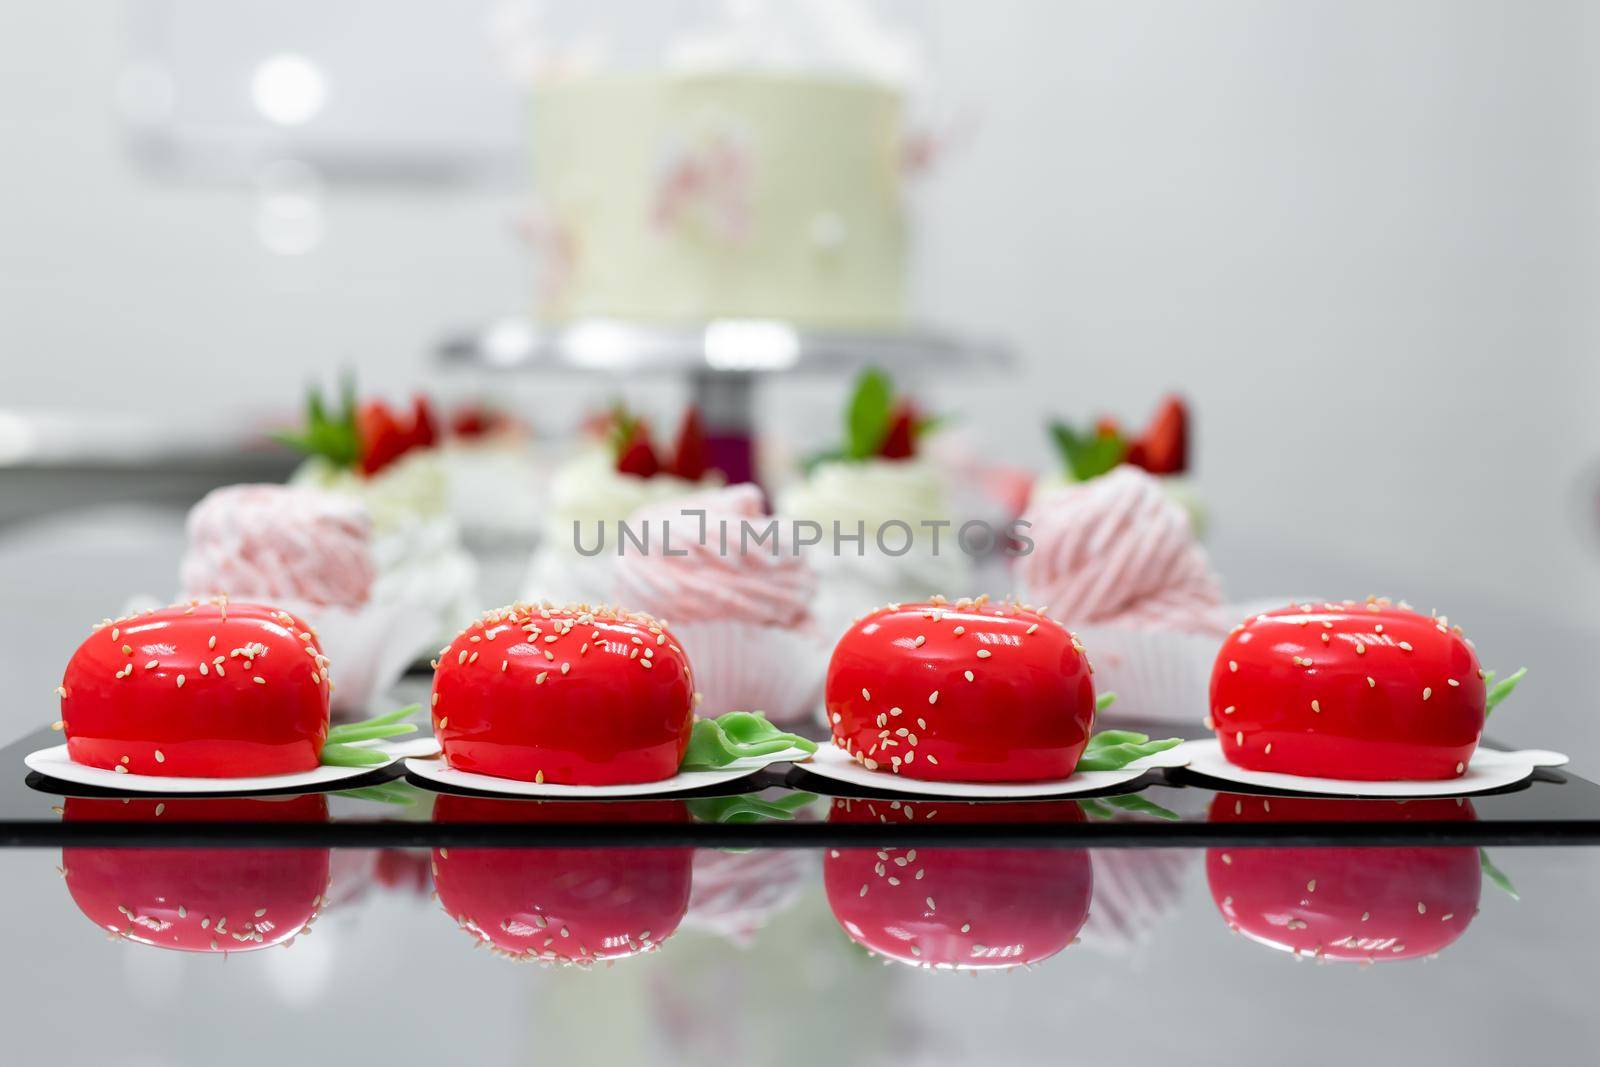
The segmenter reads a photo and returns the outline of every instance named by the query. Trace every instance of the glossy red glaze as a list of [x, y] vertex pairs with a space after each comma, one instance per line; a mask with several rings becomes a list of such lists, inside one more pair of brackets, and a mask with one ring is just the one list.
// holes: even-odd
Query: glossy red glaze
[[[327, 849], [274, 848], [256, 849], [188, 849], [66, 848], [61, 855], [64, 878], [75, 904], [98, 926], [125, 939], [164, 948], [198, 952], [241, 952], [285, 943], [313, 922], [329, 883], [330, 855]], [[70, 822], [324, 822], [328, 813], [325, 797], [312, 794], [278, 800], [245, 798], [113, 799], [66, 798], [63, 817]]]
[[1381, 601], [1347, 602], [1295, 606], [1251, 618], [1229, 634], [1219, 652], [1210, 682], [1210, 720], [1228, 760], [1247, 769], [1352, 780], [1445, 779], [1461, 776], [1477, 745], [1484, 725], [1486, 692], [1477, 657], [1458, 629], [1437, 619]]
[[[849, 937], [871, 951], [906, 964], [937, 969], [995, 969], [1037, 963], [1071, 945], [1088, 917], [1093, 889], [1092, 864], [1085, 849], [884, 848], [830, 849], [824, 859], [825, 887], [830, 908]], [[828, 818], [831, 824], [928, 821], [985, 822], [996, 818], [987, 805], [961, 803], [836, 800]], [[1072, 802], [1004, 803], [1006, 821], [1082, 821], [1082, 811]]]
[[457, 770], [525, 781], [592, 785], [658, 781], [675, 775], [688, 744], [693, 721], [694, 685], [688, 662], [678, 643], [651, 618], [636, 614], [593, 614], [575, 609], [541, 609], [517, 607], [490, 613], [465, 630], [446, 649], [435, 672], [432, 713], [435, 732], [449, 764]]
[[[451, 848], [433, 850], [433, 876], [440, 904], [460, 927], [506, 956], [557, 963], [585, 965], [653, 951], [676, 930], [687, 910], [691, 891], [693, 850], [668, 848], [575, 849]], [[690, 822], [690, 812], [682, 801], [578, 803], [524, 801], [442, 795], [436, 799], [435, 822], [469, 823], [630, 822]]]
[[317, 768], [329, 725], [329, 689], [321, 647], [305, 622], [284, 611], [258, 604], [205, 602], [171, 607], [101, 625], [77, 650], [67, 665], [62, 682], [61, 712], [70, 759], [88, 766], [143, 774], [188, 777], [252, 777], [300, 772]]
[[[1207, 850], [1207, 876], [1214, 903], [1231, 928], [1258, 942], [1286, 951], [1336, 960], [1381, 961], [1431, 956], [1458, 939], [1477, 913], [1481, 889], [1480, 857], [1474, 847], [1394, 847], [1224, 848]], [[1472, 805], [1447, 798], [1395, 801], [1268, 797], [1218, 794], [1209, 809], [1211, 822], [1441, 822], [1474, 820]]]
[[838, 642], [827, 672], [826, 701], [834, 742], [868, 768], [923, 780], [996, 782], [1066, 778], [1072, 774], [1089, 738], [1094, 719], [1095, 693], [1088, 661], [1068, 629], [1044, 616], [1009, 605], [961, 603], [905, 604], [877, 610], [855, 623]]

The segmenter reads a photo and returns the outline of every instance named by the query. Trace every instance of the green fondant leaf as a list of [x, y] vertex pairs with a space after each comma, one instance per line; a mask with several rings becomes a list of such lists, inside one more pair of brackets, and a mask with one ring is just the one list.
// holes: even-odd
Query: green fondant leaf
[[698, 720], [694, 725], [689, 745], [680, 767], [684, 771], [720, 769], [742, 757], [768, 755], [796, 748], [809, 753], [816, 751], [816, 743], [804, 737], [777, 729], [761, 713], [734, 711], [715, 718]]
[[1523, 667], [1496, 684], [1494, 680], [1496, 671], [1484, 671], [1484, 681], [1487, 689], [1485, 704], [1486, 719], [1501, 702], [1510, 696], [1527, 672], [1527, 668]]

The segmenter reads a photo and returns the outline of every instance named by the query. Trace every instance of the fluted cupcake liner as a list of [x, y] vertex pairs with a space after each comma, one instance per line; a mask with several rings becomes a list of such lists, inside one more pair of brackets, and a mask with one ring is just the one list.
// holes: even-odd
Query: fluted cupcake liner
[[1115, 692], [1118, 700], [1102, 714], [1103, 720], [1136, 719], [1199, 725], [1206, 716], [1210, 674], [1223, 634], [1139, 629], [1112, 625], [1074, 626], [1093, 666], [1095, 687], [1098, 693]]
[[307, 621], [315, 630], [329, 665], [329, 676], [333, 686], [329, 701], [335, 713], [368, 711], [397, 682], [410, 664], [434, 652], [442, 619], [436, 606], [410, 601], [372, 601], [357, 609], [317, 605], [278, 598], [272, 603]]
[[822, 700], [822, 689], [830, 646], [816, 634], [803, 630], [741, 622], [714, 621], [681, 623], [669, 621], [671, 631], [687, 653], [702, 700], [696, 711], [703, 719], [734, 711], [761, 711], [774, 723], [791, 724], [815, 717]]

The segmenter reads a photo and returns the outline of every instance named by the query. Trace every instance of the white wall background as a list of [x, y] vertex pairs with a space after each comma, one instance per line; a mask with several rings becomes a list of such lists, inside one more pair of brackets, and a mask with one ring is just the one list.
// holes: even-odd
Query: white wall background
[[[1562, 2], [1004, 2], [932, 5], [942, 93], [978, 114], [978, 134], [926, 191], [918, 300], [946, 320], [1010, 336], [1026, 357], [1022, 374], [979, 388], [935, 392], [965, 410], [998, 455], [1045, 462], [1042, 416], [1111, 410], [1139, 419], [1168, 387], [1188, 393], [1199, 412], [1201, 477], [1217, 518], [1216, 553], [1251, 594], [1348, 579], [1346, 592], [1454, 589], [1587, 622], [1600, 586], [1600, 555], [1578, 516], [1583, 472], [1600, 451], [1593, 300], [1596, 249], [1593, 18], [1586, 4]], [[117, 7], [93, 0], [0, 5], [0, 405], [183, 410], [281, 408], [318, 369], [353, 360], [371, 385], [405, 389], [427, 371], [427, 347], [445, 328], [525, 306], [530, 270], [509, 226], [519, 200], [512, 190], [337, 185], [329, 193], [326, 241], [305, 257], [273, 256], [256, 239], [247, 191], [154, 183], [125, 160], [110, 99], [123, 51]]]

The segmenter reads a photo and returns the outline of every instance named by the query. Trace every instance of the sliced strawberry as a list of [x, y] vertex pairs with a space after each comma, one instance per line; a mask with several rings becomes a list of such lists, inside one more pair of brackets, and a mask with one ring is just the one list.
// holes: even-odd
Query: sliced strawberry
[[[1039, 963], [1071, 945], [1089, 916], [1094, 876], [1087, 851], [1080, 849], [885, 848], [831, 849], [824, 860], [824, 882], [830, 908], [850, 938], [875, 953], [909, 965], [933, 969], [1002, 969]], [[943, 801], [930, 803], [836, 798], [828, 818], [829, 825], [886, 823], [906, 828], [937, 815], [938, 826], [953, 822], [1082, 822], [1084, 817], [1077, 803], [1049, 802], [975, 804]]]
[[1016, 606], [963, 599], [953, 603], [938, 599], [928, 603], [893, 605], [862, 617], [838, 642], [827, 671], [826, 700], [834, 742], [866, 767], [930, 781], [1025, 781], [1071, 776], [1088, 742], [1095, 712], [1095, 693], [1089, 663], [1075, 637], [1053, 619]]
[[909, 459], [915, 455], [915, 443], [918, 418], [916, 411], [908, 401], [900, 400], [896, 405], [891, 414], [887, 430], [878, 451], [879, 456], [886, 459]]
[[543, 609], [519, 606], [492, 611], [466, 629], [446, 648], [436, 669], [433, 690], [433, 725], [448, 764], [458, 770], [526, 781], [594, 785], [656, 781], [676, 775], [689, 743], [693, 719], [694, 685], [688, 662], [678, 643], [655, 620], [641, 614], [581, 608]]
[[[1459, 938], [1477, 913], [1481, 890], [1480, 856], [1473, 847], [1405, 847], [1218, 848], [1207, 852], [1207, 874], [1213, 900], [1229, 927], [1262, 944], [1321, 959], [1375, 962], [1431, 956]], [[1470, 804], [1443, 798], [1397, 801], [1252, 796], [1222, 793], [1213, 798], [1209, 821], [1219, 823], [1389, 822], [1426, 823], [1471, 821], [1476, 818]]]
[[709, 469], [710, 457], [703, 420], [698, 408], [690, 407], [685, 413], [680, 428], [668, 472], [689, 481], [700, 481]]
[[410, 434], [410, 448], [430, 447], [438, 441], [438, 422], [429, 399], [424, 394], [417, 394], [413, 401], [412, 424]]
[[402, 423], [390, 407], [380, 399], [361, 403], [356, 412], [356, 428], [360, 449], [359, 467], [362, 473], [369, 476], [377, 473], [401, 457], [411, 445], [411, 429]]
[[1130, 443], [1125, 461], [1153, 474], [1164, 475], [1180, 474], [1188, 469], [1188, 457], [1189, 418], [1187, 408], [1181, 398], [1174, 396], [1165, 399], [1142, 434]]
[[1485, 721], [1486, 687], [1476, 654], [1457, 626], [1374, 597], [1366, 602], [1303, 604], [1256, 616], [1232, 630], [1219, 650], [1210, 685], [1210, 721], [1229, 760], [1248, 769], [1351, 780], [1446, 779], [1462, 775], [1478, 743]]
[[307, 624], [287, 612], [257, 604], [220, 600], [175, 606], [104, 623], [78, 648], [67, 665], [61, 688], [61, 713], [70, 759], [87, 766], [127, 773], [187, 777], [249, 777], [292, 773], [317, 768], [329, 727], [329, 689], [325, 656]]
[[662, 470], [659, 461], [649, 439], [647, 428], [640, 422], [618, 452], [616, 467], [618, 473], [647, 478], [657, 475]]

